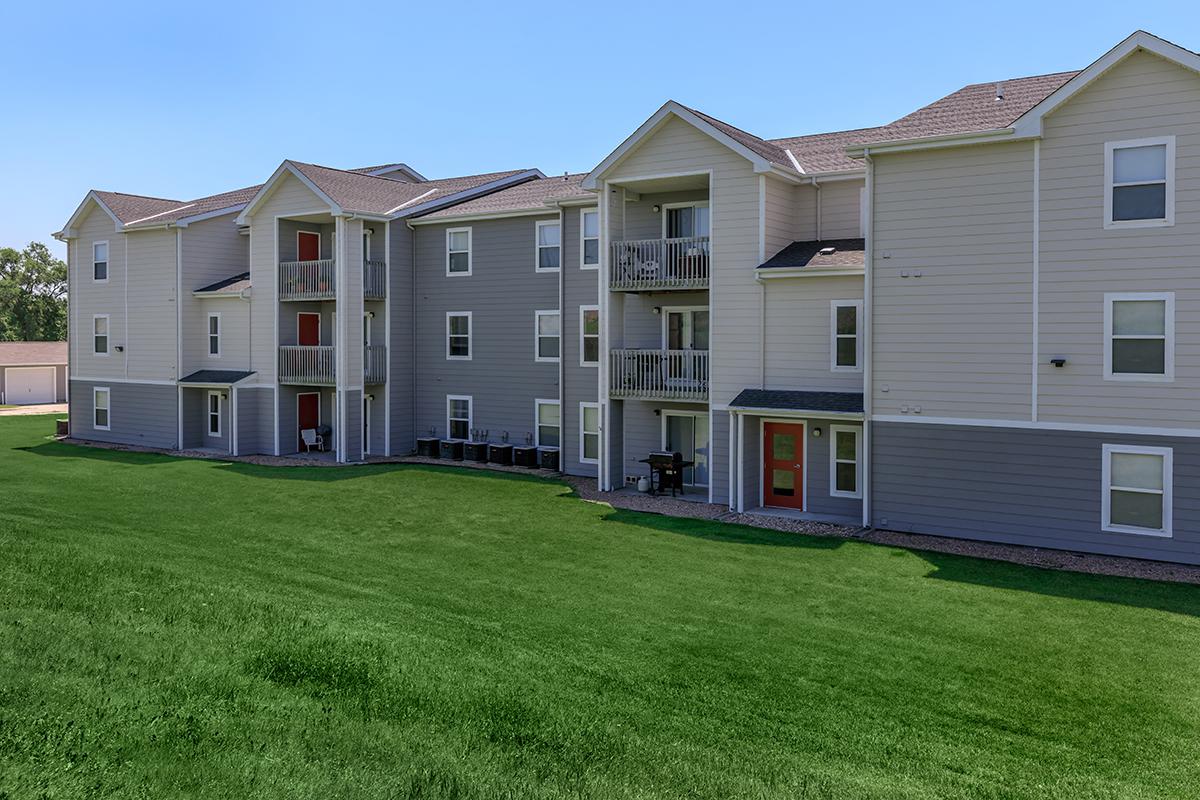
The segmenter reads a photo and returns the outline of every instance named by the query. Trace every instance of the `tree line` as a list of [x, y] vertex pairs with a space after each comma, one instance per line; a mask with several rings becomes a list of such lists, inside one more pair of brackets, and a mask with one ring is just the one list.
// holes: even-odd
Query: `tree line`
[[22, 250], [11, 248], [0, 248], [0, 341], [61, 341], [67, 339], [67, 267], [63, 261], [53, 256], [45, 244], [34, 241]]

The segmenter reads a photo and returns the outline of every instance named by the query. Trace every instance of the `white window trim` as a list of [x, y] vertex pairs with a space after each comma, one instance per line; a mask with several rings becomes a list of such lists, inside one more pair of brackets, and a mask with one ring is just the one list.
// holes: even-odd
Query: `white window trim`
[[[473, 360], [473, 314], [469, 311], [451, 311], [446, 313], [446, 359], [449, 361], [469, 361]], [[451, 355], [451, 317], [467, 317], [468, 326], [467, 335], [467, 346], [468, 354], [465, 356], [459, 356]]]
[[300, 257], [300, 247], [299, 243], [301, 235], [315, 235], [317, 238], [317, 261], [321, 260], [322, 242], [322, 235], [320, 231], [302, 230], [296, 230], [296, 261], [302, 264]]
[[[109, 357], [112, 349], [111, 337], [112, 335], [110, 314], [97, 314], [93, 316], [93, 343], [92, 354], [96, 356], [105, 357]], [[96, 320], [103, 319], [106, 321], [105, 346], [104, 352], [95, 352], [95, 340], [97, 336], [95, 330]]]
[[[599, 313], [600, 309], [598, 305], [584, 305], [579, 307], [579, 365], [582, 367], [599, 367], [601, 355], [599, 345], [601, 340], [600, 331], [595, 334], [585, 335], [585, 313], [589, 311], [595, 311], [599, 321]], [[585, 352], [585, 339], [587, 335], [597, 340], [597, 361], [586, 361], [584, 356]]]
[[593, 264], [586, 264], [584, 260], [585, 246], [584, 248], [585, 238], [584, 234], [585, 228], [585, 216], [589, 213], [593, 213], [597, 215], [598, 225], [599, 223], [599, 210], [598, 207], [594, 209], [590, 208], [583, 208], [580, 210], [579, 239], [579, 251], [580, 269], [585, 270], [598, 270], [600, 257], [599, 248], [599, 244], [600, 238], [598, 234], [595, 238], [597, 243], [597, 263]]
[[[206, 322], [205, 345], [206, 353], [209, 358], [221, 358], [221, 353], [222, 325], [220, 312], [209, 312], [206, 316]], [[215, 335], [217, 346], [217, 353], [211, 352], [212, 339], [214, 338], [211, 325], [214, 318], [217, 320], [217, 332]]]
[[[542, 273], [552, 273], [557, 272], [561, 269], [562, 261], [563, 239], [561, 226], [558, 220], [540, 220], [535, 222], [535, 247], [534, 260], [535, 272]], [[542, 249], [552, 249], [551, 246], [542, 246], [540, 243], [540, 233], [541, 229], [549, 226], [554, 226], [559, 228], [559, 243], [556, 248], [559, 252], [559, 267], [555, 268], [544, 268], [540, 266], [540, 253]]]
[[[1104, 184], [1105, 188], [1103, 225], [1105, 229], [1168, 227], [1174, 225], [1175, 207], [1175, 136], [1161, 136], [1140, 139], [1108, 142], [1104, 144]], [[1165, 145], [1165, 217], [1161, 219], [1113, 220], [1113, 167], [1115, 150], [1160, 145]], [[1156, 181], [1120, 185], [1148, 185]]]
[[[1104, 444], [1102, 448], [1102, 512], [1101, 529], [1106, 532], [1123, 533], [1168, 538], [1172, 537], [1172, 505], [1173, 449], [1169, 448], [1127, 445]], [[1111, 523], [1111, 457], [1113, 453], [1123, 454], [1156, 455], [1162, 457], [1163, 471], [1163, 488], [1161, 493], [1163, 504], [1162, 528], [1157, 530]], [[1154, 493], [1150, 490], [1115, 487], [1121, 490]]]
[[[1103, 357], [1104, 379], [1114, 381], [1151, 382], [1174, 382], [1175, 330], [1175, 295], [1172, 291], [1164, 293], [1105, 293], [1104, 298], [1104, 322]], [[1164, 320], [1165, 343], [1164, 348], [1164, 374], [1134, 373], [1114, 373], [1112, 361], [1113, 321], [1113, 303], [1123, 301], [1165, 301]]]
[[[445, 269], [447, 277], [467, 277], [473, 275], [473, 236], [472, 227], [465, 227], [447, 228], [445, 244]], [[451, 236], [456, 233], [467, 233], [467, 270], [463, 272], [452, 272], [450, 268], [451, 264], [450, 256], [452, 252], [450, 248]]]
[[467, 425], [467, 430], [468, 436], [464, 441], [470, 440], [471, 433], [474, 429], [473, 412], [473, 396], [465, 395], [446, 395], [446, 438], [450, 440], [452, 427], [451, 422], [456, 419], [461, 420], [461, 417], [451, 417], [452, 401], [466, 401], [468, 406]]
[[[94, 283], [108, 283], [111, 272], [111, 247], [108, 240], [93, 241], [92, 279]], [[104, 279], [99, 279], [95, 278], [95, 265], [100, 262], [96, 258], [96, 247], [102, 244], [106, 247], [106, 259], [104, 262], [106, 265]]]
[[561, 405], [557, 399], [535, 399], [534, 428], [534, 436], [535, 446], [539, 448], [543, 446], [541, 442], [540, 431], [540, 408], [544, 405], [552, 405], [558, 407], [559, 411], [559, 422], [557, 426], [559, 433], [559, 445], [544, 445], [548, 447], [554, 447], [561, 450], [562, 442], [562, 422], [563, 424]]
[[[562, 352], [562, 333], [561, 314], [556, 308], [555, 310], [535, 310], [534, 340], [534, 361], [540, 363], [560, 363]], [[542, 337], [540, 333], [540, 319], [544, 316], [550, 316], [550, 315], [559, 317], [559, 333], [557, 337], [559, 345], [559, 357], [541, 357], [540, 350], [539, 344]]]
[[[830, 370], [834, 372], [850, 372], [854, 373], [863, 371], [863, 341], [862, 332], [863, 300], [832, 300], [830, 306]], [[839, 336], [837, 332], [837, 310], [842, 307], [854, 307], [856, 311], [856, 330], [854, 336], [856, 343], [856, 362], [854, 366], [843, 366], [837, 364], [837, 344]]]
[[[111, 426], [112, 409], [111, 406], [111, 391], [109, 387], [105, 386], [97, 386], [93, 388], [93, 429], [98, 430], [111, 431]], [[106, 401], [104, 408], [106, 411], [108, 424], [101, 426], [96, 423], [97, 397], [102, 393], [104, 394]]]
[[[662, 239], [667, 239], [668, 223], [668, 210], [689, 207], [696, 208], [703, 207], [708, 209], [710, 205], [709, 201], [693, 201], [689, 202], [666, 203], [661, 205], [661, 229]], [[711, 209], [709, 222], [710, 228], [709, 236], [711, 236]]]
[[[589, 458], [585, 457], [585, 434], [594, 434], [597, 438], [597, 449], [599, 450], [601, 439], [599, 426], [600, 418], [599, 412], [600, 408], [600, 404], [596, 402], [579, 402], [579, 462], [583, 464], [599, 464], [599, 458]], [[594, 431], [585, 431], [585, 409], [593, 409], [597, 411], [597, 429]]]
[[[829, 432], [828, 446], [829, 454], [829, 480], [830, 496], [843, 498], [862, 499], [862, 444], [863, 440], [861, 428], [844, 425], [829, 425]], [[855, 453], [856, 491], [852, 493], [838, 490], [836, 483], [836, 467], [839, 462], [846, 463], [837, 458], [836, 450], [837, 436], [838, 432], [847, 432], [855, 434]]]
[[[224, 401], [219, 390], [208, 391], [206, 398], [206, 432], [208, 437], [215, 438], [222, 438], [222, 422], [223, 410]], [[216, 413], [217, 421], [217, 430], [213, 433], [211, 425], [213, 414], [211, 402], [213, 397], [217, 397], [217, 409]]]

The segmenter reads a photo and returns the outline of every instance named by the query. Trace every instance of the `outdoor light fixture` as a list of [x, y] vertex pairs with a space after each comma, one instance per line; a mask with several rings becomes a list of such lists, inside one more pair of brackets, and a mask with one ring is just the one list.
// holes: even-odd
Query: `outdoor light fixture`
[[655, 213], [659, 213], [661, 210], [661, 206], [656, 204], [652, 207], [652, 211]]
[[1066, 358], [1062, 357], [1056, 357], [1050, 359], [1050, 363], [1057, 368], [1063, 368], [1066, 363]]
[[655, 306], [652, 308], [652, 312], [656, 315], [661, 315], [663, 309], [659, 306]]
[[821, 438], [822, 434], [822, 429], [819, 427], [815, 427], [813, 430], [813, 438]]

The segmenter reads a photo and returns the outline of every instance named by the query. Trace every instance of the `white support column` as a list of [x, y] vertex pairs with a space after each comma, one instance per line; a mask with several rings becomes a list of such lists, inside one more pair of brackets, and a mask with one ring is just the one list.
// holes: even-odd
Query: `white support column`
[[745, 465], [744, 454], [745, 432], [745, 418], [744, 414], [736, 414], [737, 426], [737, 506], [736, 510], [740, 513], [744, 513], [744, 473]]
[[238, 432], [238, 398], [236, 385], [230, 389], [230, 417], [231, 421], [230, 442], [230, 449], [231, 455], [235, 456], [239, 455]]

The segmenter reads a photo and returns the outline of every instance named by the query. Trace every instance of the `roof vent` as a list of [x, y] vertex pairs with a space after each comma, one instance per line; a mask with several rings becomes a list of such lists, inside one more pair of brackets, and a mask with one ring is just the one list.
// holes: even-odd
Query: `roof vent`
[[819, 254], [825, 256], [831, 256], [837, 252], [837, 248], [833, 246], [830, 246], [819, 249]]
[[999, 82], [995, 84], [995, 102], [1001, 102], [1005, 99], [1004, 96], [1004, 89], [1003, 84]]

